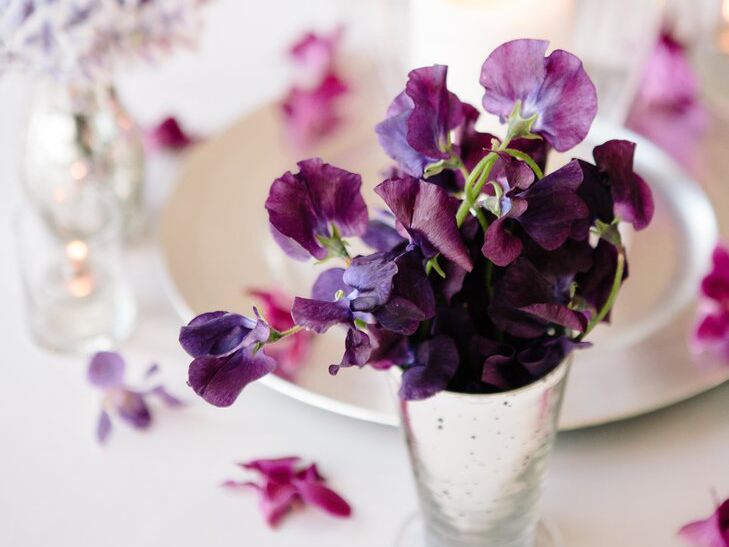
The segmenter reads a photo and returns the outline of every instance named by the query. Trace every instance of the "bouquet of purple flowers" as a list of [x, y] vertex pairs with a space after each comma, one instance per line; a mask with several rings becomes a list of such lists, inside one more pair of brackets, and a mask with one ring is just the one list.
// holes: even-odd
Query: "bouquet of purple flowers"
[[[650, 188], [633, 170], [634, 143], [614, 139], [593, 149], [594, 164], [576, 159], [545, 175], [548, 151], [566, 152], [584, 139], [598, 110], [595, 88], [577, 57], [559, 49], [546, 56], [547, 41], [523, 39], [502, 44], [484, 62], [479, 80], [484, 88], [483, 107], [507, 126], [503, 139], [475, 130], [479, 112], [446, 88], [446, 66], [431, 66], [411, 71], [404, 91], [396, 97], [376, 131], [382, 147], [397, 164], [375, 190], [390, 210], [369, 220], [358, 175], [316, 159], [301, 160], [298, 173], [287, 172], [273, 182], [266, 204], [273, 236], [285, 252], [294, 259], [339, 260], [341, 265], [323, 271], [314, 284], [310, 298], [296, 298], [291, 311], [294, 327], [280, 332], [256, 312], [254, 319], [222, 311], [201, 314], [181, 329], [180, 343], [194, 359], [189, 368], [189, 382], [198, 395], [218, 407], [232, 404], [244, 387], [276, 369], [276, 361], [266, 353], [266, 347], [304, 328], [319, 334], [338, 324], [347, 329], [342, 360], [328, 368], [333, 375], [341, 368], [368, 365], [380, 369], [398, 366], [403, 370], [400, 396], [409, 400], [426, 398], [444, 390], [471, 393], [488, 393], [513, 389], [530, 383], [552, 371], [573, 349], [586, 345], [584, 338], [600, 321], [606, 321], [628, 269], [618, 224], [623, 220], [639, 230], [647, 226], [654, 212]], [[358, 256], [350, 255], [348, 238], [360, 237], [374, 252]]]

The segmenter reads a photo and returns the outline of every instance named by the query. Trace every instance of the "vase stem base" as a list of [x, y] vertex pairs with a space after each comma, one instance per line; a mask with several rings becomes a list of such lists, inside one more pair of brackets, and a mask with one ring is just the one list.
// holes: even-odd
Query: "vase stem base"
[[[401, 530], [393, 547], [429, 547], [426, 541], [424, 526], [419, 514], [415, 514], [409, 518]], [[550, 522], [542, 519], [537, 526], [537, 532], [534, 547], [564, 547], [558, 529]]]

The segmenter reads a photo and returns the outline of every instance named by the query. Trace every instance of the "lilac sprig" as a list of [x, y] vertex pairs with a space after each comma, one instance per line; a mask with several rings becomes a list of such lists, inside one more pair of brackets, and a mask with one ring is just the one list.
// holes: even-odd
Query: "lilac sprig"
[[[575, 349], [586, 346], [585, 338], [599, 323], [610, 320], [610, 313], [629, 268], [618, 225], [625, 220], [637, 230], [647, 227], [655, 211], [650, 188], [633, 169], [635, 144], [615, 139], [593, 148], [594, 163], [574, 159], [555, 171], [544, 172], [551, 147], [564, 152], [585, 138], [596, 112], [595, 90], [577, 57], [558, 49], [545, 58], [546, 41], [517, 40], [498, 47], [483, 64], [484, 108], [507, 124], [503, 139], [476, 131], [479, 112], [447, 89], [447, 67], [435, 65], [410, 71], [405, 90], [396, 97], [376, 131], [382, 148], [396, 162], [387, 179], [374, 188], [390, 211], [369, 222], [358, 175], [315, 159], [299, 162], [299, 173], [288, 172], [274, 181], [266, 203], [272, 234], [284, 251], [294, 259], [339, 260], [342, 264], [321, 273], [308, 297], [295, 297], [291, 312], [294, 327], [277, 332], [262, 318], [250, 319], [222, 312], [201, 315], [181, 330], [181, 343], [195, 359], [190, 366], [190, 384], [208, 401], [222, 406], [231, 404], [246, 384], [277, 368], [267, 353], [267, 346], [304, 329], [320, 335], [336, 325], [346, 330], [342, 358], [328, 368], [333, 375], [348, 367], [402, 368], [401, 398], [422, 399], [444, 390], [472, 393], [504, 391], [526, 385], [548, 374]], [[359, 237], [376, 252], [351, 257], [351, 237]]]
[[[116, 416], [136, 429], [146, 429], [151, 425], [153, 417], [148, 402], [149, 398], [156, 398], [169, 407], [179, 407], [185, 405], [182, 401], [168, 392], [162, 385], [154, 385], [139, 389], [133, 388], [127, 385], [124, 380], [126, 364], [122, 356], [115, 352], [98, 352], [90, 359], [87, 375], [89, 383], [104, 393], [101, 412], [98, 421], [96, 434], [99, 442], [103, 444], [107, 441], [112, 429], [112, 416]], [[159, 370], [158, 365], [154, 364], [149, 367], [145, 375], [145, 380], [149, 381]]]

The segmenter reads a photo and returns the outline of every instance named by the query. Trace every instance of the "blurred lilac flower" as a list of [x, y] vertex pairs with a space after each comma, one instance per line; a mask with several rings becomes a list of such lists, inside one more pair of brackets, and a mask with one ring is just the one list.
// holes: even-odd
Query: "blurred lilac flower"
[[699, 320], [694, 332], [693, 341], [693, 347], [697, 352], [710, 351], [716, 351], [729, 360], [729, 249], [723, 246], [718, 246], [714, 249], [712, 270], [702, 279], [701, 290], [703, 301], [699, 309]]
[[427, 259], [439, 253], [469, 272], [472, 268], [472, 261], [464, 244], [455, 221], [455, 213], [458, 202], [440, 187], [412, 177], [385, 180], [375, 188], [376, 193], [381, 197], [410, 236], [414, 244], [420, 248]]
[[180, 330], [179, 341], [183, 348], [194, 358], [188, 368], [188, 382], [195, 392], [208, 402], [218, 407], [231, 406], [245, 386], [273, 371], [276, 367], [276, 361], [265, 353], [260, 346], [268, 340], [270, 333], [269, 325], [259, 318], [255, 320], [237, 314], [220, 311], [203, 313], [196, 317]]
[[664, 30], [661, 34], [655, 48], [646, 65], [636, 97], [631, 107], [626, 124], [630, 128], [647, 137], [691, 169], [695, 169], [699, 158], [697, 152], [708, 125], [708, 113], [701, 102], [699, 80], [690, 64], [685, 47], [672, 36], [670, 32]]
[[341, 123], [342, 119], [336, 107], [338, 98], [348, 92], [348, 86], [344, 81], [334, 74], [327, 75], [314, 89], [306, 89], [296, 86], [292, 87], [284, 100], [282, 105], [287, 136], [296, 147], [304, 148], [330, 133]]
[[[151, 396], [157, 397], [166, 405], [172, 407], [183, 406], [182, 402], [170, 393], [161, 385], [140, 390], [130, 388], [124, 382], [126, 364], [121, 355], [114, 352], [98, 352], [92, 356], [89, 365], [87, 376], [89, 383], [104, 392], [103, 406], [97, 425], [97, 438], [100, 443], [106, 443], [112, 428], [111, 416], [115, 415], [137, 429], [146, 429], [152, 424], [152, 415], [146, 399]], [[158, 370], [158, 365], [153, 365], [147, 371], [146, 378], [153, 376]]]
[[185, 132], [176, 118], [171, 116], [165, 118], [155, 127], [146, 133], [146, 140], [150, 148], [154, 150], [165, 150], [180, 151], [195, 143], [198, 139], [192, 137]]
[[[310, 352], [312, 340], [312, 333], [302, 330], [291, 335], [268, 347], [266, 352], [278, 363], [274, 373], [279, 376], [288, 379], [293, 379]], [[274, 290], [270, 291], [250, 290], [249, 294], [260, 301], [263, 316], [271, 327], [281, 332], [292, 328], [295, 324], [291, 315], [291, 309], [293, 305], [293, 299], [279, 291]]]
[[44, 0], [14, 0], [5, 2], [6, 6], [0, 7], [0, 75], [13, 67], [71, 80], [86, 79], [91, 80], [108, 79], [115, 68], [124, 60], [135, 59], [154, 62], [178, 45], [191, 45], [198, 33], [200, 22], [198, 11], [204, 0], [127, 0], [123, 1], [83, 0], [48, 1]]
[[265, 206], [268, 212], [272, 233], [277, 242], [290, 257], [303, 261], [312, 256], [319, 260], [327, 259], [333, 244], [342, 246], [338, 236], [360, 236], [366, 231], [368, 222], [366, 205], [360, 193], [361, 176], [322, 162], [320, 158], [299, 161], [300, 172], [296, 174], [288, 172], [273, 182]]
[[269, 526], [274, 527], [297, 505], [302, 503], [315, 506], [336, 517], [349, 517], [352, 511], [348, 503], [334, 491], [325, 485], [325, 480], [320, 474], [315, 464], [301, 466], [299, 457], [285, 457], [274, 459], [261, 459], [239, 464], [244, 469], [255, 472], [259, 475], [259, 481], [240, 481], [228, 480], [223, 483], [224, 487], [232, 489], [252, 488], [258, 492], [260, 508]]
[[434, 65], [413, 70], [409, 73], [405, 91], [398, 95], [388, 108], [385, 120], [376, 126], [376, 130], [380, 144], [387, 154], [396, 161], [404, 172], [414, 177], [421, 177], [426, 165], [450, 157], [448, 150], [451, 143], [449, 133], [465, 121], [462, 104], [455, 94], [448, 91], [446, 84], [448, 67], [441, 65]]
[[[574, 160], [535, 183], [533, 173], [524, 163], [508, 158], [499, 158], [504, 166], [501, 176], [497, 170], [494, 174], [503, 194], [496, 204], [497, 219], [489, 225], [482, 250], [484, 256], [499, 266], [506, 266], [515, 260], [521, 253], [524, 244], [512, 229], [514, 224], [518, 224], [533, 240], [546, 250], [555, 250], [564, 244], [568, 237], [584, 239], [588, 236], [589, 225], [577, 221], [588, 218], [589, 211], [587, 206], [577, 193], [583, 178], [582, 171], [578, 162]], [[575, 227], [583, 227], [582, 233], [575, 233]]]
[[679, 536], [695, 547], [729, 547], [729, 499], [718, 506], [714, 513], [706, 519], [692, 522], [682, 527], [679, 531]]
[[584, 139], [597, 112], [597, 100], [596, 89], [585, 71], [579, 58], [563, 50], [554, 50], [548, 57], [544, 56], [549, 44], [544, 40], [520, 39], [502, 44], [491, 53], [482, 66], [480, 82], [485, 89], [483, 105], [487, 112], [498, 115], [503, 124], [513, 111], [517, 101], [521, 101], [521, 118], [526, 119], [537, 115], [531, 131], [542, 136], [558, 151], [569, 150]]
[[290, 55], [301, 71], [299, 85], [305, 88], [311, 89], [316, 87], [324, 80], [335, 72], [335, 64], [337, 52], [341, 41], [344, 29], [340, 26], [328, 34], [320, 34], [312, 32], [306, 32], [289, 50]]

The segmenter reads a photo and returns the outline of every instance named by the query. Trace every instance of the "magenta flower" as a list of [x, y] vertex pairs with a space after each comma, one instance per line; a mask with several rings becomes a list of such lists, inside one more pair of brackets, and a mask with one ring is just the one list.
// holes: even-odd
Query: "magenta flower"
[[179, 151], [184, 149], [195, 143], [197, 139], [187, 134], [182, 127], [176, 118], [170, 116], [165, 118], [155, 127], [148, 132], [146, 136], [149, 146], [153, 149], [165, 149], [173, 151]]
[[569, 150], [584, 139], [597, 112], [597, 95], [594, 85], [585, 71], [579, 58], [563, 50], [554, 50], [548, 57], [544, 56], [549, 44], [544, 40], [520, 39], [502, 44], [491, 53], [482, 66], [480, 81], [485, 90], [483, 105], [486, 111], [499, 116], [504, 123], [513, 111], [517, 101], [521, 102], [520, 116], [525, 120], [536, 115], [531, 132], [541, 135], [558, 151]]
[[[115, 415], [137, 429], [146, 429], [152, 424], [152, 418], [150, 408], [146, 399], [150, 396], [158, 397], [164, 404], [170, 407], [176, 407], [184, 405], [181, 401], [172, 395], [161, 385], [139, 390], [131, 388], [124, 383], [126, 363], [120, 354], [113, 352], [98, 352], [92, 356], [89, 365], [87, 376], [89, 383], [104, 391], [103, 407], [99, 417], [96, 434], [99, 443], [105, 443], [112, 429], [111, 415]], [[146, 378], [150, 377], [159, 370], [157, 365], [153, 365], [147, 371]]]
[[714, 249], [712, 270], [703, 278], [701, 285], [701, 292], [704, 299], [700, 308], [700, 317], [694, 333], [693, 346], [698, 351], [704, 351], [711, 350], [719, 352], [729, 359], [729, 249], [723, 246], [718, 246]]
[[291, 57], [298, 66], [302, 74], [302, 79], [307, 80], [302, 85], [312, 81], [314, 86], [305, 87], [313, 87], [334, 73], [336, 57], [343, 33], [343, 28], [339, 27], [329, 34], [320, 34], [309, 32], [303, 35], [291, 48], [289, 52]]
[[265, 206], [268, 212], [272, 233], [277, 242], [290, 257], [303, 261], [312, 256], [319, 260], [326, 259], [332, 251], [332, 245], [341, 244], [339, 236], [360, 236], [366, 231], [368, 223], [367, 208], [360, 193], [361, 183], [360, 176], [325, 163], [317, 158], [299, 162], [300, 173], [287, 172], [273, 182]]
[[201, 314], [180, 329], [179, 341], [183, 348], [194, 358], [188, 368], [188, 382], [195, 392], [210, 404], [221, 407], [230, 406], [236, 399], [245, 386], [273, 371], [276, 367], [276, 361], [265, 353], [260, 346], [268, 340], [271, 328], [260, 318], [254, 320], [237, 314], [218, 311]]
[[[289, 380], [294, 377], [310, 353], [312, 340], [312, 333], [302, 330], [283, 339], [279, 343], [269, 346], [267, 353], [278, 363], [274, 373]], [[295, 324], [291, 315], [291, 309], [293, 305], [293, 299], [279, 291], [274, 290], [268, 291], [250, 290], [249, 294], [260, 300], [263, 316], [271, 327], [281, 332], [292, 328]]]
[[307, 89], [296, 86], [291, 88], [282, 105], [287, 136], [295, 146], [303, 148], [329, 134], [341, 123], [342, 119], [336, 107], [339, 97], [347, 93], [348, 87], [344, 81], [334, 74], [328, 74], [315, 88]]
[[255, 472], [259, 475], [259, 482], [230, 480], [223, 482], [224, 487], [233, 489], [252, 488], [258, 492], [260, 508], [268, 524], [272, 527], [277, 526], [286, 515], [298, 505], [306, 504], [315, 506], [336, 517], [349, 517], [352, 509], [343, 498], [325, 485], [325, 480], [320, 474], [316, 465], [301, 466], [299, 457], [285, 457], [274, 459], [261, 459], [239, 464], [244, 469]]
[[387, 154], [394, 159], [405, 173], [415, 177], [422, 177], [425, 166], [439, 160], [449, 158], [450, 131], [462, 124], [465, 119], [462, 104], [456, 95], [448, 91], [446, 86], [447, 66], [436, 65], [413, 70], [409, 74], [405, 91], [398, 95], [387, 110], [386, 119], [375, 127], [380, 144]]
[[725, 500], [722, 504], [718, 506], [714, 513], [706, 519], [693, 522], [682, 527], [679, 531], [679, 536], [695, 547], [729, 547], [729, 500]]

